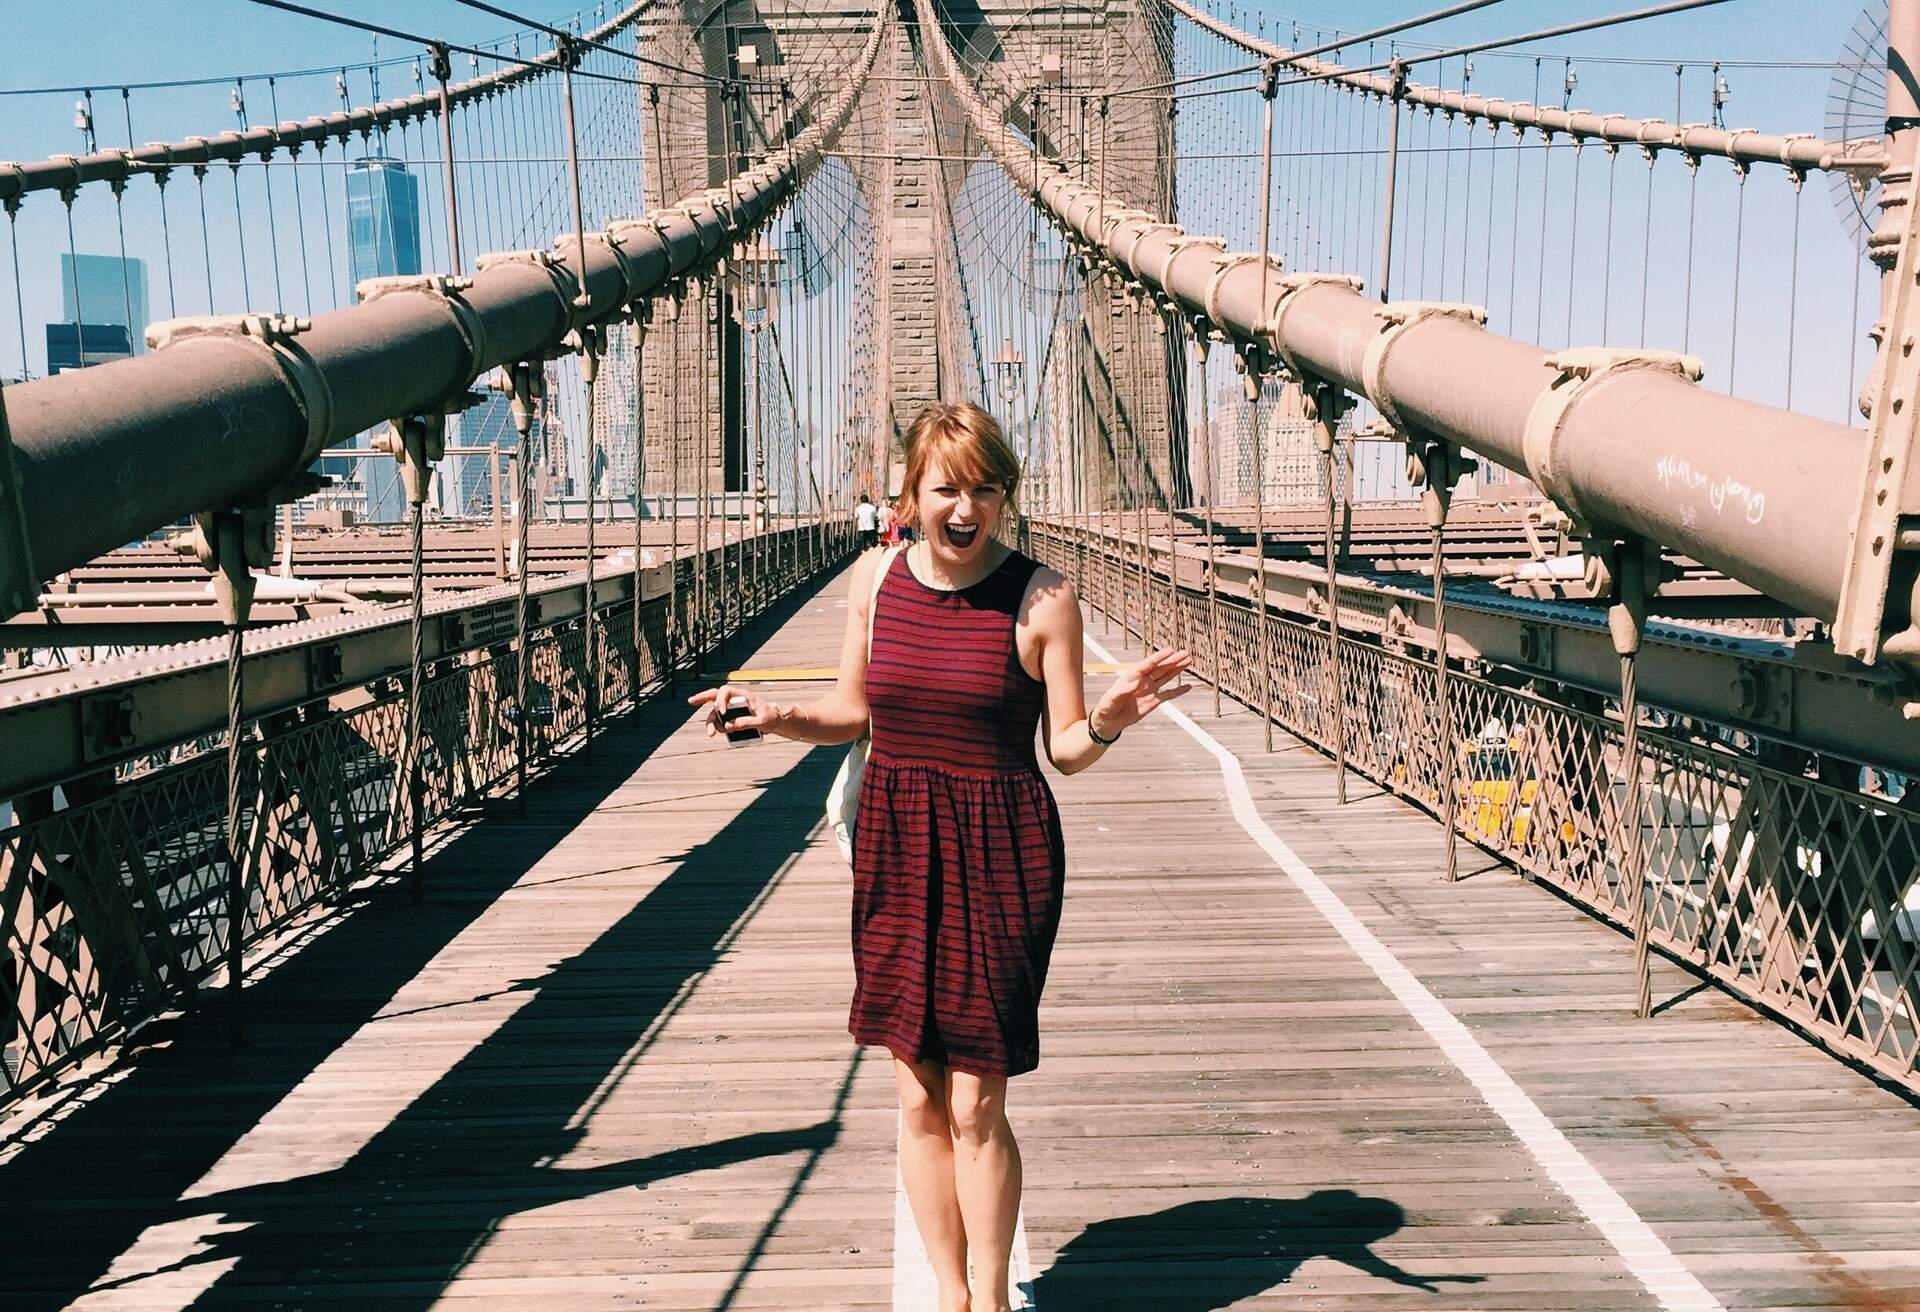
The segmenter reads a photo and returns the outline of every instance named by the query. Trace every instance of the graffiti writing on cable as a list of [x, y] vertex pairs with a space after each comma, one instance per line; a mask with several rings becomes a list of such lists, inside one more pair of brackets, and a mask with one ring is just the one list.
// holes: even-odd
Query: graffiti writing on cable
[[1659, 460], [1656, 469], [1661, 485], [1699, 493], [1716, 514], [1724, 514], [1730, 507], [1750, 524], [1758, 524], [1764, 517], [1766, 506], [1765, 493], [1731, 475], [1716, 478], [1704, 471], [1695, 469], [1687, 458], [1669, 454]]

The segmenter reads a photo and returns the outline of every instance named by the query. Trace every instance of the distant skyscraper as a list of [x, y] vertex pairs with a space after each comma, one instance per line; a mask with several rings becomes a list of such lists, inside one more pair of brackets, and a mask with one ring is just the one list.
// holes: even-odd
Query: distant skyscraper
[[45, 328], [48, 371], [50, 375], [127, 358], [132, 354], [126, 326], [120, 324], [63, 322], [47, 324]]
[[64, 324], [84, 324], [88, 327], [86, 346], [89, 357], [97, 352], [92, 337], [92, 325], [116, 325], [125, 330], [128, 346], [134, 354], [144, 350], [144, 334], [149, 324], [147, 270], [142, 259], [92, 254], [59, 255]]
[[634, 495], [636, 420], [639, 396], [633, 333], [630, 325], [616, 325], [610, 330], [606, 352], [600, 364], [596, 387], [596, 408], [593, 434], [601, 455], [597, 494], [618, 502], [630, 503]]
[[[497, 446], [505, 460], [505, 454], [517, 448], [519, 439], [512, 420], [511, 399], [504, 394], [489, 391], [482, 403], [458, 414], [456, 432], [449, 437], [449, 444], [464, 447]], [[446, 512], [456, 516], [485, 516], [492, 511], [492, 482], [486, 455], [462, 455], [449, 459], [448, 468], [456, 476], [448, 481], [454, 497]], [[502, 463], [502, 507], [511, 503], [511, 466]]]
[[399, 162], [378, 156], [350, 162], [347, 173], [348, 252], [350, 276], [355, 283], [373, 277], [417, 274], [422, 271], [418, 180]]
[[1260, 406], [1260, 454], [1265, 468], [1256, 480], [1252, 419], [1243, 384], [1234, 381], [1219, 387], [1213, 396], [1212, 417], [1217, 498], [1221, 505], [1252, 504], [1257, 482], [1264, 500], [1270, 504], [1310, 501], [1320, 494], [1323, 476], [1314, 423], [1305, 419], [1298, 385], [1271, 378], [1263, 382]]
[[[419, 274], [422, 270], [418, 181], [401, 162], [375, 156], [348, 162], [346, 183], [349, 275], [354, 284], [373, 277]], [[391, 522], [405, 518], [407, 511], [398, 463], [386, 456], [353, 461], [321, 461], [324, 470], [342, 480], [343, 490], [359, 496], [358, 514], [373, 522]], [[374, 429], [356, 436], [352, 445], [365, 448]]]

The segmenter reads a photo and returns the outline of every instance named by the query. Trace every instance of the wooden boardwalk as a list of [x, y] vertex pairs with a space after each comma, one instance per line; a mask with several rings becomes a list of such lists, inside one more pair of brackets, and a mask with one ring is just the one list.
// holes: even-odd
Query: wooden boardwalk
[[[1038, 1306], [1054, 1310], [1368, 1309], [1920, 1308], [1920, 1111], [1680, 971], [1659, 969], [1657, 1020], [1631, 1020], [1631, 945], [1556, 897], [1464, 852], [1467, 880], [1442, 884], [1437, 826], [1356, 779], [1354, 802], [1334, 808], [1329, 763], [1289, 740], [1265, 756], [1254, 716], [1213, 717], [1203, 690], [1182, 705], [1241, 764], [1248, 795], [1237, 813], [1218, 756], [1165, 716], [1138, 727], [1096, 771], [1058, 782], [1073, 874], [1043, 1017], [1043, 1064], [1011, 1096], [1028, 1168], [1025, 1219]], [[628, 719], [538, 787], [523, 818], [499, 802], [436, 848], [424, 908], [386, 887], [296, 935], [250, 989], [249, 1046], [228, 1050], [215, 1016], [154, 1031], [132, 1061], [0, 1146], [0, 1307], [867, 1309], [897, 1306], [893, 1085], [884, 1055], [856, 1053], [846, 1035], [848, 877], [818, 819], [839, 751], [773, 743], [731, 751], [692, 729], [682, 706], [664, 702]], [[735, 644], [729, 662], [781, 667], [827, 664], [846, 612], [837, 586], [796, 605], [784, 626]], [[1257, 839], [1263, 822], [1291, 853]]]

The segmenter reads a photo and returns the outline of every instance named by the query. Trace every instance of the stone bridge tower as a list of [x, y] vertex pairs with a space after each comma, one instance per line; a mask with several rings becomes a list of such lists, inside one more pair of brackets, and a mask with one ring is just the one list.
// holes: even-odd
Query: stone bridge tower
[[[882, 52], [870, 98], [876, 129], [849, 163], [875, 223], [884, 332], [877, 353], [891, 442], [889, 490], [897, 486], [904, 433], [922, 406], [934, 400], [981, 399], [992, 381], [967, 315], [954, 232], [954, 204], [982, 147], [930, 56], [910, 0], [904, 0], [892, 47]], [[1018, 0], [942, 0], [945, 35], [991, 106], [1125, 205], [1174, 219], [1170, 103], [1164, 95], [1116, 93], [1169, 80], [1173, 54], [1163, 11], [1149, 0], [1039, 5]], [[1095, 273], [1081, 302], [1079, 369], [1052, 377], [1050, 411], [1076, 414], [1077, 462], [1090, 507], [1188, 500], [1179, 346], [1159, 330], [1157, 314], [1132, 304], [1117, 281]], [[675, 474], [682, 494], [744, 486], [740, 340], [721, 291], [705, 290], [684, 300], [676, 320], [661, 308], [649, 337], [646, 374], [648, 492], [664, 495]], [[798, 0], [681, 0], [648, 29], [647, 54], [715, 74], [737, 73], [743, 44], [766, 73], [846, 65], [857, 54], [868, 14], [864, 7]], [[723, 181], [747, 152], [758, 152], [766, 125], [734, 98], [683, 81], [642, 102], [648, 204], [655, 206]], [[720, 370], [702, 343], [720, 340]], [[700, 450], [719, 452], [700, 469]]]

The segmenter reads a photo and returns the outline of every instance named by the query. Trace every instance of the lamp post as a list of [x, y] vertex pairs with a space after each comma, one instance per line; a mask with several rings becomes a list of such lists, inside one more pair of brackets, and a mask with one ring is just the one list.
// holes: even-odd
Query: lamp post
[[[1010, 423], [1020, 414], [1024, 407], [1016, 408], [1016, 403], [1024, 398], [1024, 358], [1016, 349], [1010, 336], [1004, 336], [1001, 353], [993, 362], [997, 391]], [[1021, 462], [1023, 471], [1029, 462], [1031, 450], [1021, 449]], [[1024, 423], [1021, 430], [1023, 442], [1030, 437], [1030, 430]]]
[[756, 535], [765, 534], [767, 527], [765, 428], [766, 402], [761, 384], [763, 368], [761, 334], [775, 322], [779, 299], [774, 290], [784, 258], [778, 250], [762, 240], [742, 244], [727, 270], [736, 318], [749, 335], [749, 370], [752, 377], [754, 462], [753, 467], [753, 528]]

